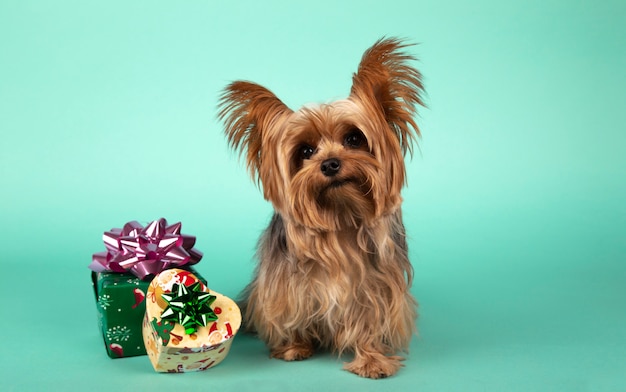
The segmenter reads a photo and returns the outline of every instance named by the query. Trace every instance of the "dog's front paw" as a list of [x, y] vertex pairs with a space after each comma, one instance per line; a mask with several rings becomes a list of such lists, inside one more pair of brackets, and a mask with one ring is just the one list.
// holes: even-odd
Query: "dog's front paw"
[[369, 353], [365, 354], [357, 355], [353, 361], [345, 364], [344, 369], [349, 371], [362, 377], [374, 379], [385, 378], [394, 375], [403, 366], [400, 361], [404, 358], [397, 356], [388, 356], [378, 353]]
[[286, 345], [273, 348], [272, 347], [270, 356], [273, 358], [282, 359], [286, 361], [297, 361], [306, 359], [312, 356], [314, 352], [313, 346], [302, 344], [293, 344], [291, 345]]

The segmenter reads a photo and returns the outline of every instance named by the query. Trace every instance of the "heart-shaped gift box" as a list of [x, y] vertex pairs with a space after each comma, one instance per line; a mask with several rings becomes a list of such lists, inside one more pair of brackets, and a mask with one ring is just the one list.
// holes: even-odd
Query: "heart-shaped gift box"
[[185, 372], [205, 370], [220, 363], [228, 353], [235, 335], [241, 324], [241, 313], [235, 302], [226, 296], [208, 289], [193, 273], [179, 269], [171, 269], [159, 273], [149, 285], [146, 297], [146, 311], [143, 323], [143, 337], [147, 353], [156, 372]]

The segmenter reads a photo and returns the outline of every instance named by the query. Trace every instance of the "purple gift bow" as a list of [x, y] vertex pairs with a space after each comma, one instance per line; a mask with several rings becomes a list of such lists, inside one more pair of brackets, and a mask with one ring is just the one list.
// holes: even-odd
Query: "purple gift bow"
[[179, 267], [187, 264], [192, 265], [197, 263], [202, 257], [202, 253], [193, 247], [196, 240], [195, 236], [180, 233], [182, 225], [180, 222], [168, 226], [166, 219], [162, 218], [152, 222], [145, 227], [135, 221], [127, 222], [122, 229], [115, 228], [103, 234], [103, 240], [107, 251], [95, 253], [89, 268], [96, 272], [108, 271], [121, 273], [129, 271], [143, 280], [147, 279], [170, 267]]

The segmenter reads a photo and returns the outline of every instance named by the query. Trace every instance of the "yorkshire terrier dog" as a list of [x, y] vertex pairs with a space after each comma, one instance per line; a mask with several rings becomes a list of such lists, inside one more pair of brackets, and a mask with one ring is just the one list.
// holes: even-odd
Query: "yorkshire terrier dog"
[[401, 190], [405, 183], [404, 157], [420, 134], [414, 118], [418, 104], [423, 106], [421, 74], [410, 64], [416, 60], [404, 51], [408, 45], [396, 38], [382, 38], [366, 51], [355, 74], [349, 97], [331, 103], [304, 107], [293, 112], [268, 89], [251, 82], [237, 81], [226, 87], [220, 100], [218, 118], [225, 123], [225, 132], [230, 146], [244, 157], [251, 175], [261, 185], [265, 199], [271, 202], [275, 211], [271, 222], [259, 241], [257, 255], [259, 262], [253, 280], [243, 292], [242, 309], [245, 321], [268, 346], [272, 357], [288, 361], [307, 359], [318, 348], [331, 349], [340, 355], [345, 352], [353, 354], [353, 360], [343, 368], [362, 377], [377, 378], [391, 376], [399, 370], [403, 358], [396, 355], [400, 350], [406, 352], [415, 330], [417, 304], [409, 290], [413, 279], [401, 209]]

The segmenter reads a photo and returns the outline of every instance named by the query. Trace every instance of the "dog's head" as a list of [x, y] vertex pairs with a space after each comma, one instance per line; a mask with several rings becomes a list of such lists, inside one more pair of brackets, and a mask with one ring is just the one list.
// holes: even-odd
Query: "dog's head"
[[262, 184], [265, 197], [284, 218], [316, 230], [331, 231], [368, 224], [382, 215], [396, 210], [401, 202], [400, 192], [405, 182], [404, 155], [412, 150], [412, 145], [420, 130], [414, 120], [417, 105], [424, 105], [421, 96], [423, 89], [420, 73], [409, 64], [415, 59], [402, 51], [407, 45], [396, 39], [381, 39], [365, 52], [353, 81], [351, 92], [348, 98], [330, 103], [305, 107], [293, 112], [267, 89], [251, 82], [237, 81], [228, 86], [221, 97], [219, 117], [225, 124], [225, 132], [231, 146], [244, 155], [251, 175]]

